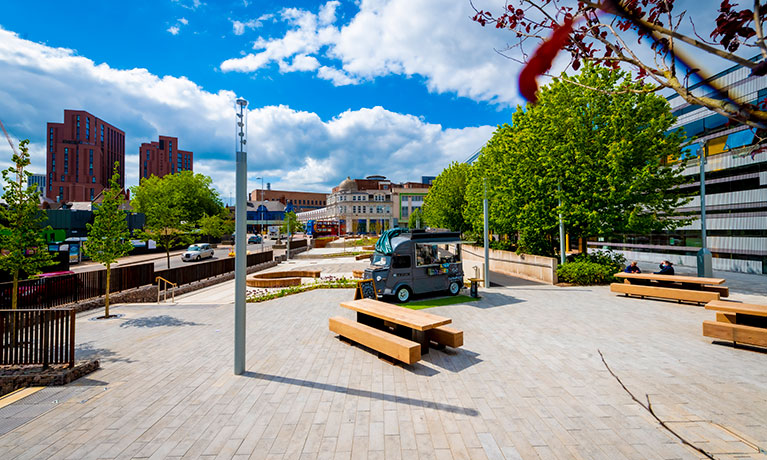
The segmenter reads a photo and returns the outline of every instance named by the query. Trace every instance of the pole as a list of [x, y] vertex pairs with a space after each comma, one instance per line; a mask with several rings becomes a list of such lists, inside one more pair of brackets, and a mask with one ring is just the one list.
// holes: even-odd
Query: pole
[[246, 146], [247, 114], [246, 109], [248, 102], [243, 99], [237, 99], [236, 104], [239, 111], [236, 115], [236, 120], [238, 144], [238, 149], [236, 153], [236, 204], [235, 215], [236, 219], [235, 226], [235, 296], [234, 355], [234, 375], [241, 375], [245, 369], [246, 333], [246, 278], [246, 229], [247, 159]]
[[565, 264], [566, 260], [565, 232], [562, 214], [561, 184], [558, 184], [559, 200], [559, 226], [560, 248], [560, 258], [561, 264]]
[[485, 270], [484, 285], [486, 288], [490, 286], [489, 251], [489, 215], [488, 206], [487, 189], [486, 178], [483, 178], [484, 192], [483, 208], [484, 216], [484, 265]]
[[713, 277], [712, 262], [712, 255], [707, 246], [706, 212], [705, 195], [705, 165], [707, 161], [708, 143], [706, 142], [700, 154], [700, 187], [701, 225], [701, 248], [697, 254], [697, 271], [699, 277]]
[[261, 204], [265, 208], [261, 211], [260, 220], [260, 224], [261, 248], [261, 252], [265, 251], [264, 250], [264, 234], [263, 230], [265, 218], [264, 214], [266, 207], [264, 201], [264, 180], [262, 176], [261, 178], [262, 185], [261, 190]]

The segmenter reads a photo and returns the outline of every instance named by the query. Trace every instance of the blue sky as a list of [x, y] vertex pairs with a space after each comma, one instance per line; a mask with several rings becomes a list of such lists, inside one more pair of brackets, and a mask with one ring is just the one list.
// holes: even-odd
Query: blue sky
[[[422, 175], [436, 175], [451, 162], [464, 160], [488, 141], [496, 126], [509, 121], [516, 104], [521, 102], [515, 82], [521, 65], [496, 53], [510, 41], [509, 31], [481, 27], [470, 19], [474, 12], [468, 0], [344, 0], [267, 2], [263, 1], [139, 0], [128, 2], [80, 1], [1, 2], [0, 12], [0, 117], [15, 138], [31, 138], [32, 170], [45, 172], [45, 122], [60, 122], [65, 108], [86, 110], [126, 131], [126, 181], [129, 186], [138, 182], [138, 146], [161, 135], [178, 136], [180, 148], [195, 152], [195, 171], [209, 175], [225, 199], [234, 189], [234, 98], [249, 99], [249, 190], [260, 186], [260, 176], [276, 188], [326, 192], [345, 178], [381, 173], [396, 181], [418, 180]], [[473, 0], [477, 8], [498, 12], [504, 2], [496, 0]], [[8, 165], [10, 148], [0, 143], [0, 168]], [[714, 11], [713, 0], [704, 0], [706, 11]], [[691, 6], [692, 0], [683, 0], [679, 5]]]
[[[483, 145], [497, 124], [509, 121], [517, 98], [512, 70], [503, 75], [510, 62], [495, 54], [491, 37], [503, 37], [472, 22], [469, 2], [347, 1], [309, 2], [155, 0], [130, 2], [130, 7], [117, 9], [112, 2], [4, 2], [0, 8], [0, 48], [7, 52], [0, 60], [10, 72], [0, 84], [0, 116], [16, 138], [31, 138], [34, 171], [44, 172], [44, 123], [61, 120], [65, 108], [84, 109], [126, 131], [126, 173], [128, 185], [138, 182], [138, 145], [162, 135], [178, 136], [181, 148], [195, 151], [195, 170], [211, 176], [225, 199], [233, 188], [233, 137], [231, 100], [236, 96], [250, 100], [249, 188], [256, 187], [255, 177], [265, 177], [274, 187], [326, 191], [344, 178], [380, 173], [398, 181], [419, 180], [421, 175], [437, 175], [449, 162], [466, 158]], [[444, 14], [449, 20], [435, 26], [436, 14]], [[420, 9], [426, 16], [414, 19], [411, 9]]]

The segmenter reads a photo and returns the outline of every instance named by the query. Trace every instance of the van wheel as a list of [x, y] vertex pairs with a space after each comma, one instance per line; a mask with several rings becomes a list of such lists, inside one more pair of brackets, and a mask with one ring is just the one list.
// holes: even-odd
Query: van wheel
[[461, 288], [460, 284], [456, 281], [453, 281], [449, 286], [449, 293], [454, 296], [459, 294]]
[[405, 286], [400, 286], [395, 293], [396, 298], [401, 302], [404, 303], [408, 302], [411, 296], [411, 292], [409, 288]]

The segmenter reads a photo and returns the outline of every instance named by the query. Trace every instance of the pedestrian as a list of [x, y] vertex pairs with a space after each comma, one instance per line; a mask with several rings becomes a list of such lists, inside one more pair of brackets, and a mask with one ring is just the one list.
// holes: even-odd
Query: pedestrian
[[639, 267], [638, 266], [636, 261], [632, 261], [625, 269], [624, 272], [627, 273], [641, 273], [641, 271]]
[[673, 265], [670, 261], [666, 260], [665, 260], [659, 265], [660, 268], [661, 269], [653, 274], [671, 275], [674, 275], [674, 270]]

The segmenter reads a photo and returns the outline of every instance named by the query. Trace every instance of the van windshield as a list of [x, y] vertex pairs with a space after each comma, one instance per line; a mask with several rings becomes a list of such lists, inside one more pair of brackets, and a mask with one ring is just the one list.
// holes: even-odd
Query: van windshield
[[378, 253], [374, 253], [372, 260], [371, 265], [381, 267], [385, 267], [390, 265], [390, 256]]

